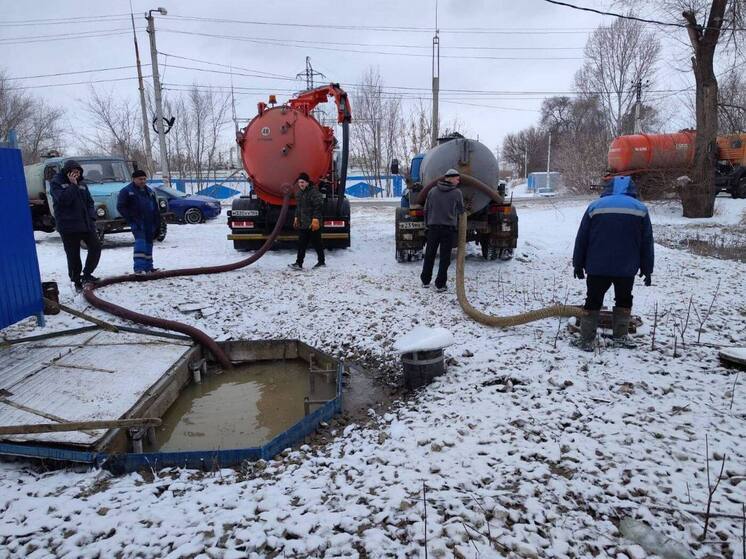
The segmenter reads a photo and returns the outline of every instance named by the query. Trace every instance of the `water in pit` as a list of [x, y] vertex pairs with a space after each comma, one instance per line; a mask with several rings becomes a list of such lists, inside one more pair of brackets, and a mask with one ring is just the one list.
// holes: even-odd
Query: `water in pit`
[[156, 431], [156, 446], [148, 450], [165, 452], [172, 451], [211, 450], [261, 446], [302, 419], [304, 415], [304, 397], [314, 400], [332, 400], [336, 393], [336, 374], [316, 375], [315, 391], [311, 394], [309, 383], [309, 363], [296, 358], [292, 360], [262, 361], [237, 366], [231, 371], [203, 376], [201, 384], [189, 383], [163, 417], [162, 424]]

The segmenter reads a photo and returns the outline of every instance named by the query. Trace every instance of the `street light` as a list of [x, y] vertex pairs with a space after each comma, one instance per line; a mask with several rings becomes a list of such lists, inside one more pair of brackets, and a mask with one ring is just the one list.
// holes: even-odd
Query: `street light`
[[159, 139], [160, 157], [161, 161], [160, 164], [161, 174], [166, 186], [170, 186], [170, 173], [168, 163], [165, 136], [165, 132], [163, 124], [163, 115], [161, 86], [159, 74], [154, 22], [153, 11], [165, 16], [168, 13], [166, 9], [161, 7], [147, 11], [146, 18], [148, 22], [147, 30], [150, 40], [152, 71], [154, 86], [154, 94], [156, 109], [156, 129]]

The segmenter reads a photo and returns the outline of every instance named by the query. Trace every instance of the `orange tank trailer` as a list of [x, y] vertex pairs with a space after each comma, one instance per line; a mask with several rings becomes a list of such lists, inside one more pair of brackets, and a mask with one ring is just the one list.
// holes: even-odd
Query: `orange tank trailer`
[[[694, 160], [695, 142], [696, 133], [692, 131], [682, 131], [677, 133], [663, 134], [642, 134], [619, 136], [612, 141], [607, 155], [608, 172], [612, 175], [632, 175], [638, 180], [644, 182], [648, 172], [667, 173], [674, 177], [678, 174], [687, 172]], [[718, 156], [718, 164], [715, 170], [718, 192], [729, 192], [733, 198], [746, 198], [746, 133], [717, 136]]]

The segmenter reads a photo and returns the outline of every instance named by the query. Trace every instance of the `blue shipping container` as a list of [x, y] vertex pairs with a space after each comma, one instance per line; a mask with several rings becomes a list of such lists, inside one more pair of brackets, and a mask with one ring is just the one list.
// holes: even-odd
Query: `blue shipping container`
[[42, 317], [43, 305], [41, 282], [21, 154], [20, 150], [0, 147], [0, 190], [3, 202], [0, 206], [0, 281], [0, 330], [30, 316]]

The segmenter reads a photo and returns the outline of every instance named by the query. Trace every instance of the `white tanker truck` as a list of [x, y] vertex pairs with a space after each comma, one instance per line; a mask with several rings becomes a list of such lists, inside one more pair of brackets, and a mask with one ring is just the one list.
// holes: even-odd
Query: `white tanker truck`
[[[426, 241], [426, 233], [423, 207], [429, 186], [436, 182], [450, 168], [455, 168], [462, 174], [459, 187], [462, 191], [468, 218], [467, 241], [475, 241], [480, 245], [483, 257], [492, 260], [498, 259], [510, 260], [517, 245], [518, 229], [518, 216], [510, 201], [506, 201], [498, 182], [498, 162], [488, 147], [476, 140], [468, 139], [456, 132], [439, 139], [437, 146], [413, 158], [407, 180], [407, 192], [402, 198], [401, 207], [396, 209], [396, 259], [400, 262], [416, 260], [421, 258]], [[391, 169], [393, 174], [398, 174], [398, 162], [394, 161]]]

